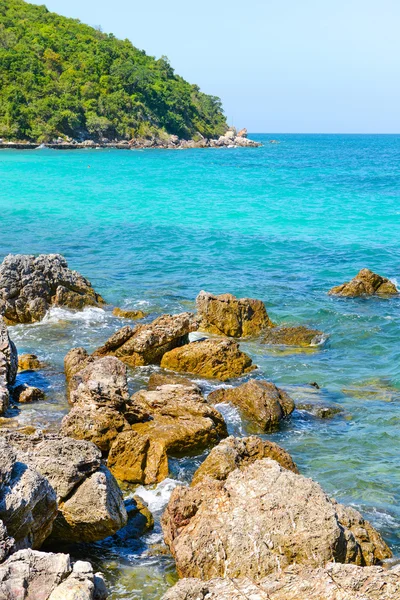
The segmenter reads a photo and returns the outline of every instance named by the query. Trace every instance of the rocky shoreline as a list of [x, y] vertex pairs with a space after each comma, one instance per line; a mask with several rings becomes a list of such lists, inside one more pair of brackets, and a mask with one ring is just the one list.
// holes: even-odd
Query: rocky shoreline
[[[302, 475], [287, 450], [258, 436], [229, 437], [225, 420], [218, 408], [220, 402], [234, 406], [257, 434], [278, 431], [298, 407], [288, 393], [260, 377], [251, 357], [240, 349], [241, 340], [256, 339], [270, 345], [301, 347], [322, 345], [327, 336], [319, 330], [274, 323], [261, 300], [200, 292], [196, 300], [197, 313], [166, 314], [147, 322], [144, 313], [117, 311], [119, 318], [140, 319], [140, 324], [123, 326], [91, 354], [84, 347], [70, 348], [64, 363], [69, 409], [56, 433], [10, 428], [8, 406], [37, 400], [40, 389], [18, 383], [17, 370], [41, 370], [41, 364], [35, 355], [19, 355], [6, 326], [40, 322], [50, 307], [64, 307], [78, 311], [86, 307], [102, 308], [106, 302], [85, 277], [70, 269], [62, 255], [18, 256], [8, 255], [0, 266], [0, 439], [0, 597], [9, 600], [75, 600], [104, 600], [108, 593], [102, 576], [86, 561], [72, 562], [68, 554], [53, 551], [61, 545], [96, 542], [129, 531], [137, 538], [154, 525], [149, 509], [135, 495], [124, 501], [121, 489], [126, 485], [153, 485], [169, 477], [169, 459], [208, 452], [189, 485], [175, 488], [162, 517], [163, 538], [175, 561], [180, 581], [164, 596], [164, 600], [243, 600], [250, 597], [272, 600], [305, 600], [311, 598], [338, 600], [374, 600], [400, 597], [400, 570], [385, 563], [393, 554], [377, 530], [356, 510], [329, 497], [317, 482]], [[389, 298], [399, 294], [395, 285], [365, 268], [351, 282], [331, 289], [332, 296], [379, 295]], [[155, 365], [159, 368], [137, 392], [129, 393], [128, 370]], [[221, 382], [219, 388], [208, 395], [192, 378], [201, 378]], [[336, 412], [327, 410], [320, 418], [334, 417]], [[199, 331], [204, 337], [194, 341], [190, 336]]]
[[172, 149], [217, 148], [260, 147], [262, 144], [248, 138], [246, 128], [238, 132], [234, 129], [230, 129], [222, 136], [217, 139], [209, 139], [202, 137], [200, 139], [192, 140], [181, 139], [177, 136], [173, 135], [161, 137], [143, 138], [137, 138], [130, 140], [117, 141], [101, 140], [87, 140], [83, 141], [59, 139], [52, 142], [40, 143], [17, 141], [16, 142], [0, 140], [0, 149], [32, 150], [45, 147], [58, 150], [97, 149], [95, 148], [129, 150], [152, 149]]

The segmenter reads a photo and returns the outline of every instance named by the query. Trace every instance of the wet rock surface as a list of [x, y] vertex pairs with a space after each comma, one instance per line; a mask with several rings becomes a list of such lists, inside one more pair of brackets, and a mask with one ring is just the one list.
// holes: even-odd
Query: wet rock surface
[[94, 357], [115, 356], [132, 367], [141, 366], [151, 364], [159, 364], [164, 354], [170, 350], [187, 343], [189, 333], [198, 330], [197, 317], [191, 313], [187, 312], [176, 315], [163, 315], [148, 324], [139, 325], [134, 328], [126, 326], [112, 335], [106, 343], [95, 351]]
[[30, 255], [7, 255], [0, 267], [0, 313], [7, 324], [30, 323], [41, 320], [51, 306], [60, 306], [75, 309], [81, 309], [87, 306], [101, 306], [104, 302], [100, 295], [95, 292], [89, 281], [77, 272], [69, 269], [66, 260], [60, 255], [54, 254], [36, 256]]
[[334, 287], [329, 292], [330, 295], [336, 295], [350, 297], [377, 295], [387, 296], [396, 295], [399, 293], [398, 289], [390, 280], [375, 273], [368, 269], [363, 269], [350, 281]]
[[113, 315], [120, 318], [135, 320], [143, 319], [146, 315], [147, 314], [140, 310], [130, 310], [122, 309], [117, 307], [113, 309]]
[[255, 369], [251, 359], [248, 355], [241, 351], [237, 343], [232, 340], [209, 339], [204, 341], [194, 342], [166, 353], [161, 362], [161, 367], [169, 370], [186, 373], [191, 373], [202, 377], [218, 379], [224, 381], [232, 378], [236, 378]]
[[6, 600], [98, 600], [106, 600], [108, 593], [103, 579], [100, 574], [95, 574], [90, 563], [79, 561], [72, 565], [69, 555], [63, 554], [46, 553], [29, 550], [22, 550], [12, 555], [7, 561], [0, 565], [0, 597]]
[[24, 384], [14, 387], [12, 393], [12, 397], [15, 402], [23, 403], [29, 403], [41, 401], [45, 400], [45, 393], [39, 388], [31, 386]]
[[273, 325], [266, 311], [264, 303], [260, 300], [245, 298], [238, 299], [231, 294], [224, 294], [217, 296], [202, 290], [196, 299], [196, 303], [200, 320], [200, 330], [216, 334], [237, 338], [242, 337], [255, 336], [260, 334], [262, 330]]
[[328, 600], [392, 600], [400, 596], [400, 565], [388, 570], [380, 567], [363, 567], [333, 563], [329, 563], [323, 568], [314, 569], [301, 567], [291, 567], [271, 575], [255, 583], [248, 578], [235, 579], [227, 578], [212, 579], [206, 582], [196, 579], [183, 579], [164, 595], [162, 600], [250, 600]]
[[251, 380], [235, 388], [221, 388], [211, 393], [208, 397], [208, 401], [213, 404], [228, 402], [238, 407], [246, 418], [253, 423], [263, 431], [273, 431], [277, 429], [281, 421], [289, 416], [293, 411], [295, 407], [294, 402], [287, 393], [277, 387], [271, 382], [260, 380], [251, 379]]
[[343, 506], [330, 499], [316, 482], [282, 468], [275, 460], [263, 459], [230, 473], [225, 481], [213, 481], [207, 478], [191, 488], [175, 488], [162, 520], [165, 540], [175, 558], [179, 577], [195, 577], [207, 580], [217, 577], [248, 577], [255, 582], [276, 571], [278, 565], [281, 570], [294, 563], [315, 568], [320, 567], [331, 561], [369, 566], [391, 556], [391, 552], [379, 535], [354, 509]]
[[20, 371], [31, 370], [35, 371], [40, 370], [43, 366], [41, 362], [35, 354], [23, 354], [18, 357], [18, 370]]
[[316, 346], [322, 343], [325, 337], [323, 332], [302, 326], [280, 326], [267, 329], [263, 333], [261, 343], [273, 345], [284, 345], [301, 347]]
[[118, 479], [135, 483], [151, 484], [161, 481], [167, 477], [169, 471], [168, 464], [168, 456], [178, 456], [199, 451], [214, 444], [227, 435], [226, 426], [222, 415], [207, 403], [197, 390], [180, 385], [164, 385], [152, 391], [139, 391], [131, 397], [129, 410], [136, 414], [148, 414], [148, 419], [143, 422], [131, 424], [131, 430], [119, 434], [111, 447], [107, 464]]
[[237, 469], [242, 469], [263, 458], [269, 458], [276, 461], [284, 468], [292, 471], [298, 474], [298, 470], [289, 453], [273, 442], [263, 440], [256, 436], [241, 438], [231, 436], [220, 442], [210, 453], [194, 474], [191, 486], [196, 485], [206, 478], [210, 478], [220, 481], [226, 480], [229, 474]]
[[15, 382], [18, 366], [18, 355], [17, 350], [9, 335], [7, 327], [3, 319], [0, 316], [0, 415], [2, 415], [8, 407], [10, 398], [9, 386]]

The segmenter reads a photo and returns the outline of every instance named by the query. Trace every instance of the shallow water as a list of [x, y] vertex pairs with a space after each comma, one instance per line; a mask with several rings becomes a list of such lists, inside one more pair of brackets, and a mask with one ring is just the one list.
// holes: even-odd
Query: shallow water
[[[399, 299], [334, 299], [325, 293], [331, 287], [354, 276], [359, 269], [366, 266], [400, 282], [399, 242], [400, 226], [400, 136], [279, 136], [279, 144], [268, 144], [269, 136], [258, 136], [266, 145], [258, 149], [220, 149], [177, 151], [115, 151], [109, 150], [0, 152], [0, 207], [1, 223], [0, 254], [58, 252], [65, 255], [71, 267], [81, 271], [111, 304], [145, 310], [151, 319], [164, 312], [191, 310], [199, 289], [262, 298], [274, 322], [310, 325], [330, 335], [325, 345], [301, 353], [262, 346], [253, 341], [241, 344], [259, 367], [256, 377], [265, 377], [285, 388], [296, 400], [320, 399], [341, 405], [345, 412], [331, 420], [320, 420], [298, 410], [278, 433], [267, 436], [290, 451], [302, 472], [320, 482], [329, 494], [358, 508], [382, 533], [400, 559], [400, 427]], [[63, 356], [73, 346], [82, 345], [92, 350], [123, 324], [107, 310], [88, 309], [78, 314], [54, 308], [42, 323], [10, 328], [20, 352], [35, 352], [48, 366], [33, 377], [47, 392], [46, 402], [14, 411], [12, 424], [31, 424], [54, 430], [67, 410], [62, 369]], [[173, 561], [162, 546], [159, 518], [174, 482], [186, 482], [204, 457], [171, 461], [171, 482], [154, 491], [140, 490], [156, 511], [156, 529], [140, 540], [107, 541], [80, 550], [107, 573], [113, 598], [156, 600], [176, 578]], [[234, 409], [221, 405], [231, 432], [242, 436], [249, 429]], [[129, 374], [132, 392], [145, 384], [152, 368], [143, 368]], [[207, 392], [217, 384], [201, 382]], [[320, 391], [308, 385], [316, 380]]]

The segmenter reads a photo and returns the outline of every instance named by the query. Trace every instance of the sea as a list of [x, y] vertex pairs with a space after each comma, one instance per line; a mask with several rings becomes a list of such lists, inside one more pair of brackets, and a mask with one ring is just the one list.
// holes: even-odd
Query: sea
[[[35, 353], [45, 364], [43, 371], [20, 375], [18, 379], [44, 388], [47, 400], [12, 412], [9, 423], [16, 428], [28, 425], [55, 432], [67, 408], [62, 360], [71, 347], [82, 346], [92, 351], [127, 322], [112, 316], [113, 306], [144, 310], [147, 322], [162, 314], [195, 310], [195, 299], [200, 290], [262, 299], [274, 323], [307, 326], [324, 331], [324, 344], [306, 349], [264, 346], [255, 339], [240, 344], [259, 368], [251, 376], [270, 380], [288, 392], [296, 402], [325, 402], [343, 410], [331, 419], [321, 419], [304, 410], [296, 410], [277, 433], [262, 436], [276, 442], [291, 453], [301, 473], [319, 482], [330, 496], [359, 510], [381, 533], [393, 551], [395, 562], [400, 559], [400, 298], [339, 298], [327, 295], [331, 287], [350, 279], [365, 266], [400, 284], [400, 135], [322, 135], [254, 134], [250, 137], [263, 143], [261, 148], [228, 148], [180, 150], [115, 150], [111, 149], [0, 151], [0, 259], [9, 254], [61, 253], [71, 268], [82, 272], [109, 303], [104, 310], [90, 307], [78, 313], [53, 307], [40, 323], [9, 328], [20, 353]], [[187, 484], [207, 453], [200, 456], [170, 460], [170, 477], [156, 487], [123, 487], [127, 499], [136, 493], [147, 502], [155, 517], [155, 529], [138, 539], [127, 534], [70, 549], [72, 556], [91, 560], [105, 574], [113, 600], [158, 600], [177, 579], [173, 558], [163, 544], [160, 517], [174, 487]], [[231, 405], [219, 405], [232, 435], [247, 435], [250, 426]], [[144, 387], [154, 367], [144, 367], [128, 372], [132, 392]], [[206, 394], [222, 385], [218, 382], [197, 379]]]

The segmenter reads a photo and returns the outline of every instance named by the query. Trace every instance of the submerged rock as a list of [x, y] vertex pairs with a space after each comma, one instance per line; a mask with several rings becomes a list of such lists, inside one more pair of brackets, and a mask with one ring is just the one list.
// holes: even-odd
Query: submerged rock
[[163, 596], [162, 600], [326, 600], [393, 600], [400, 597], [400, 566], [398, 565], [391, 569], [386, 569], [377, 566], [369, 567], [361, 567], [336, 563], [328, 563], [325, 567], [315, 568], [291, 566], [282, 572], [278, 570], [274, 573], [256, 583], [248, 578], [218, 578], [205, 582], [198, 579], [184, 579], [180, 581]]
[[225, 482], [205, 479], [193, 487], [179, 487], [174, 490], [162, 520], [164, 538], [176, 561], [177, 570], [180, 577], [196, 577], [206, 580], [218, 577], [246, 577], [258, 581], [279, 569], [284, 569], [291, 564], [304, 565], [315, 568], [322, 567], [329, 561], [370, 566], [391, 556], [391, 552], [376, 530], [355, 510], [338, 504], [327, 496], [317, 483], [282, 467], [274, 460], [262, 459], [229, 474]]
[[13, 401], [21, 403], [29, 403], [41, 401], [45, 400], [45, 393], [39, 388], [31, 386], [24, 384], [22, 384], [13, 388], [12, 393]]
[[18, 357], [18, 370], [20, 371], [31, 370], [35, 371], [41, 369], [43, 365], [42, 364], [36, 355], [32, 354], [23, 354]]
[[154, 390], [161, 386], [166, 385], [182, 385], [186, 387], [191, 388], [200, 392], [199, 386], [186, 377], [177, 374], [165, 372], [155, 372], [157, 373], [152, 373], [149, 379], [147, 387], [148, 390]]
[[238, 299], [234, 296], [230, 294], [225, 294], [217, 296], [207, 292], [201, 291], [196, 300], [197, 309], [201, 320], [200, 325], [200, 330], [216, 334], [220, 334], [235, 338], [253, 336], [259, 335], [264, 328], [274, 326], [269, 318], [263, 302], [260, 300], [245, 298]]
[[220, 442], [210, 453], [194, 474], [191, 486], [196, 485], [205, 478], [209, 478], [221, 481], [226, 480], [229, 474], [238, 468], [242, 469], [262, 458], [269, 458], [276, 461], [284, 468], [292, 471], [298, 474], [298, 470], [289, 453], [273, 442], [263, 440], [256, 436], [241, 438], [231, 436]]
[[186, 312], [176, 315], [162, 315], [150, 323], [141, 325], [134, 328], [126, 326], [112, 335], [104, 345], [96, 350], [93, 356], [97, 357], [110, 356], [115, 356], [132, 367], [154, 364], [159, 364], [164, 354], [170, 350], [187, 343], [189, 333], [197, 330], [198, 326], [197, 318], [191, 313]]
[[26, 599], [39, 600], [106, 600], [108, 593], [103, 579], [100, 574], [94, 574], [91, 564], [87, 562], [77, 561], [72, 567], [69, 555], [63, 554], [46, 553], [29, 550], [19, 550], [0, 566], [0, 597], [6, 600], [21, 600]]
[[221, 388], [211, 393], [208, 397], [208, 401], [214, 404], [225, 402], [229, 402], [238, 407], [246, 418], [259, 426], [262, 431], [275, 431], [279, 426], [280, 422], [291, 414], [295, 407], [294, 402], [287, 393], [277, 387], [271, 382], [260, 380], [251, 379], [251, 380], [235, 388]]
[[140, 310], [126, 310], [117, 307], [113, 309], [113, 315], [120, 318], [135, 320], [143, 319], [146, 315], [147, 314]]
[[168, 476], [168, 456], [179, 456], [189, 453], [198, 452], [209, 446], [214, 444], [227, 435], [226, 425], [221, 414], [207, 403], [198, 391], [181, 385], [164, 385], [153, 391], [139, 391], [131, 397], [131, 410], [135, 413], [148, 413], [148, 421], [132, 424], [130, 431], [125, 431], [118, 435], [111, 447], [107, 464], [117, 479], [134, 483], [153, 484], [161, 481]]
[[282, 326], [267, 329], [263, 333], [261, 343], [276, 345], [283, 345], [303, 347], [316, 346], [322, 343], [325, 337], [322, 331], [310, 329], [304, 326], [294, 326], [290, 327]]
[[384, 296], [397, 295], [399, 292], [396, 286], [389, 279], [374, 273], [368, 269], [363, 269], [350, 281], [334, 287], [329, 292], [330, 295], [336, 295], [350, 297], [354, 297], [366, 295], [382, 295]]
[[60, 255], [54, 254], [36, 256], [30, 255], [7, 255], [0, 267], [0, 313], [9, 325], [20, 323], [30, 323], [41, 320], [51, 306], [59, 306], [74, 309], [81, 309], [87, 306], [100, 306], [105, 303], [101, 296], [95, 292], [89, 281], [77, 272], [69, 269], [66, 260]]
[[296, 409], [305, 411], [318, 418], [323, 419], [328, 419], [332, 418], [337, 415], [343, 413], [343, 408], [329, 404], [321, 402], [311, 402], [304, 401], [300, 402], [296, 402]]
[[252, 365], [252, 360], [248, 355], [240, 351], [238, 344], [232, 340], [226, 340], [210, 339], [204, 341], [194, 342], [166, 353], [161, 362], [161, 367], [174, 371], [192, 373], [207, 378], [214, 378], [223, 381], [232, 378], [236, 378], [257, 368]]

